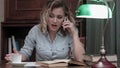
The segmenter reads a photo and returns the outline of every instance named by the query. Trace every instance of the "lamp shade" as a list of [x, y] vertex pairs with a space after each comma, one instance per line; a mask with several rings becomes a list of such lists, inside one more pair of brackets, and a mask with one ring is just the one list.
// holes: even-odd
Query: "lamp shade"
[[[92, 4], [84, 4], [80, 6], [79, 6], [76, 13], [76, 18], [95, 18], [102, 19], [106, 19], [109, 18], [107, 17], [112, 18], [112, 12], [110, 8], [104, 5]], [[108, 15], [108, 13], [109, 13], [109, 14]]]

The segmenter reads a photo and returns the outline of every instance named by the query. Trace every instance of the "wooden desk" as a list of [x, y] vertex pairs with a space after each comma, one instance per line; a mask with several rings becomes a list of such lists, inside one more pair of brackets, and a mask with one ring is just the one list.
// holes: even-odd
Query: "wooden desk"
[[[17, 66], [13, 66], [12, 64], [3, 62], [0, 64], [1, 68], [48, 68], [46, 67], [40, 67], [42, 66], [36, 67], [29, 67]], [[52, 68], [91, 68], [87, 66], [69, 66], [67, 67], [49, 67]]]

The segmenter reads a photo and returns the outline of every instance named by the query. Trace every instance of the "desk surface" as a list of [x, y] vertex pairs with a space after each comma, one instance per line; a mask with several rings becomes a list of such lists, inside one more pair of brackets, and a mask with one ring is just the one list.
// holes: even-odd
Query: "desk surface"
[[[0, 63], [0, 67], [3, 68], [49, 68], [47, 67], [35, 66], [28, 66], [30, 67], [24, 66], [26, 67], [22, 66], [15, 66], [7, 62], [3, 61], [1, 62]], [[90, 68], [90, 66], [70, 66], [64, 67], [60, 66], [62, 67], [49, 67], [52, 68]], [[119, 68], [118, 65], [117, 68]], [[116, 64], [115, 63], [115, 65], [116, 65]]]
[[[1, 68], [30, 68], [28, 67], [32, 68], [30, 67], [35, 68], [46, 68], [48, 67], [35, 66], [23, 67], [25, 66], [15, 66], [9, 63], [2, 62], [1, 65], [0, 63]], [[49, 67], [52, 68], [91, 68], [87, 66], [68, 66], [66, 67]]]

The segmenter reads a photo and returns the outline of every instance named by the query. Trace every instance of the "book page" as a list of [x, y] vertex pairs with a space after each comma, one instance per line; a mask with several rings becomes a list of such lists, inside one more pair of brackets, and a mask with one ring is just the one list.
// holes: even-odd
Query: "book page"
[[42, 63], [52, 64], [55, 63], [67, 63], [71, 60], [67, 59], [55, 59], [57, 60], [49, 61], [39, 61]]

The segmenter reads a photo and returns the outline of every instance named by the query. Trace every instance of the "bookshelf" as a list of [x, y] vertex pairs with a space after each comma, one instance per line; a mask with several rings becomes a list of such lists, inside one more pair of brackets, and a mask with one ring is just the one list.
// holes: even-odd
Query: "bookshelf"
[[[2, 22], [1, 27], [2, 25], [1, 29], [2, 27], [2, 35], [1, 33], [2, 37], [1, 35], [2, 40], [1, 41], [1, 45], [5, 45], [1, 47], [3, 48], [2, 49], [1, 53], [2, 57], [0, 58], [4, 59], [5, 54], [9, 53], [8, 52], [8, 38], [12, 36], [13, 34], [18, 42], [19, 39], [19, 43], [20, 41], [22, 45], [24, 42], [25, 37], [30, 29], [31, 27], [35, 25], [35, 23], [37, 24], [37, 22], [36, 22], [32, 23], [28, 23], [24, 24], [20, 22], [15, 22], [18, 24], [16, 24], [11, 21], [12, 22]], [[22, 46], [21, 45], [21, 47], [22, 47]]]
[[[39, 14], [44, 4], [47, 0], [4, 0], [4, 19], [6, 19], [2, 22], [1, 23], [1, 48], [0, 55], [1, 53], [1, 58], [0, 60], [4, 60], [4, 56], [8, 53], [8, 38], [12, 36], [13, 35], [15, 36], [16, 40], [21, 40], [21, 44], [25, 43], [24, 42], [25, 37], [30, 29], [34, 26], [34, 25], [39, 23]], [[75, 13], [75, 11], [77, 7], [77, 4], [79, 0], [64, 0], [70, 8], [73, 13], [74, 15]], [[83, 36], [85, 35], [82, 35], [82, 30], [79, 32], [81, 32], [81, 35], [79, 36], [82, 36], [81, 39], [84, 43], [85, 42], [85, 38]], [[78, 27], [80, 25], [79, 23]], [[83, 29], [80, 27], [79, 27], [79, 28]], [[83, 3], [82, 1], [81, 3]], [[82, 27], [84, 27], [83, 25]]]

